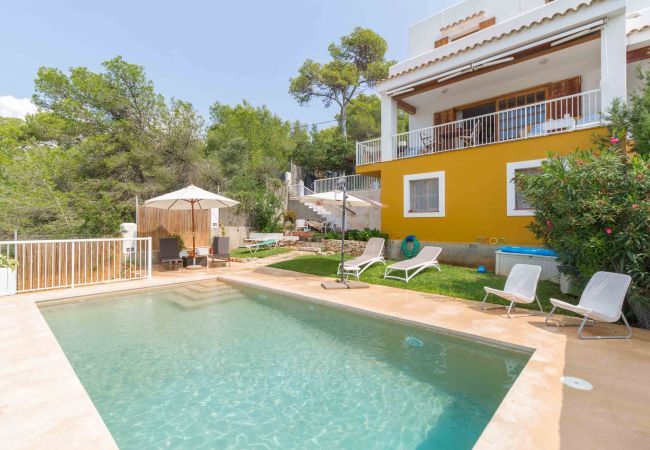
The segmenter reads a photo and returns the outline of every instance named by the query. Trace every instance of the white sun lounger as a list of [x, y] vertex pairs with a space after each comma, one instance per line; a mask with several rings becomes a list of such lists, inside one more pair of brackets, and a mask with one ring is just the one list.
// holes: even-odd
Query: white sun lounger
[[[580, 298], [578, 305], [574, 305], [563, 301], [551, 298], [550, 302], [554, 305], [544, 322], [549, 326], [549, 320], [558, 307], [578, 314], [584, 317], [579, 326], [578, 335], [579, 339], [629, 339], [632, 335], [632, 330], [622, 312], [622, 307], [626, 294], [631, 282], [631, 277], [625, 274], [606, 272], [597, 272], [591, 277]], [[607, 322], [616, 322], [621, 317], [628, 331], [628, 336], [582, 336], [582, 330], [588, 320]]]
[[[442, 250], [442, 247], [424, 246], [418, 255], [411, 259], [401, 261], [386, 267], [385, 271], [384, 278], [391, 278], [401, 280], [407, 283], [416, 275], [427, 268], [434, 267], [439, 271], [441, 270], [437, 258], [440, 254]], [[404, 277], [389, 274], [394, 271], [404, 271]], [[415, 271], [410, 274], [409, 276], [409, 271]]]
[[[383, 257], [383, 252], [385, 241], [383, 238], [370, 238], [362, 255], [344, 262], [343, 272], [345, 276], [354, 275], [359, 280], [360, 274], [375, 263], [380, 262], [385, 265], [385, 261]], [[338, 265], [337, 274], [341, 274], [341, 264]]]
[[486, 294], [482, 302], [482, 309], [486, 309], [485, 302], [489, 295], [492, 294], [511, 302], [507, 309], [508, 318], [515, 303], [528, 304], [537, 301], [540, 310], [543, 314], [543, 310], [536, 293], [537, 286], [541, 271], [541, 267], [536, 265], [520, 264], [515, 264], [512, 268], [508, 276], [503, 290], [500, 290], [485, 286], [484, 289]]

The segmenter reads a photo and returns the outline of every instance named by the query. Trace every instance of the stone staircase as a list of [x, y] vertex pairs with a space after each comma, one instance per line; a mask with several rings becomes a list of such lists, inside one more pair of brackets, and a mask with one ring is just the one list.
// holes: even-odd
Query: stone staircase
[[[321, 221], [326, 221], [329, 223], [329, 227], [332, 227], [339, 230], [341, 226], [341, 214], [340, 209], [334, 206], [329, 206], [317, 205], [309, 203], [303, 203], [303, 205], [318, 216]], [[297, 198], [301, 196], [314, 194], [314, 191], [301, 184], [290, 186], [290, 195]]]

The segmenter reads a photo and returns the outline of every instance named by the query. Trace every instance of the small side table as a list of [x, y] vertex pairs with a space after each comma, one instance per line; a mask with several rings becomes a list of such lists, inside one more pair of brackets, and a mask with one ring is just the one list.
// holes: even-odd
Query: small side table
[[197, 256], [193, 258], [188, 256], [184, 256], [182, 257], [183, 261], [183, 267], [185, 268], [190, 267], [193, 265], [204, 267], [207, 267], [207, 263], [208, 259], [207, 256], [205, 256], [197, 255]]

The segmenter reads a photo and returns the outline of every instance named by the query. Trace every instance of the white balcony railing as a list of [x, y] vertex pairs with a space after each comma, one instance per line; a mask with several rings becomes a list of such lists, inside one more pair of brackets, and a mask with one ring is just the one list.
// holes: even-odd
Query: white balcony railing
[[[600, 89], [585, 92], [465, 119], [398, 134], [392, 136], [392, 159], [398, 159], [480, 146], [496, 143], [518, 140], [598, 126], [602, 125]], [[371, 154], [362, 152], [368, 148], [368, 142], [372, 142], [372, 149], [375, 145], [375, 140], [357, 143], [357, 165], [380, 161], [380, 151]]]
[[61, 288], [65, 288], [110, 282], [147, 278], [151, 278], [152, 258], [152, 242], [150, 237], [143, 238], [108, 238], [86, 239], [40, 240], [0, 241], [0, 254], [5, 258], [15, 263], [16, 267], [12, 270], [0, 269], [0, 295], [7, 294]]
[[357, 142], [356, 147], [356, 164], [358, 165], [375, 163], [381, 161], [381, 138], [374, 139], [362, 142]]
[[[344, 177], [346, 182], [346, 189], [349, 191], [357, 191], [375, 189], [380, 189], [380, 179], [378, 178], [360, 174], [356, 174], [354, 175], [349, 175]], [[330, 178], [319, 179], [314, 181], [314, 191], [317, 193], [329, 192], [337, 189], [337, 184], [341, 177], [332, 177]]]

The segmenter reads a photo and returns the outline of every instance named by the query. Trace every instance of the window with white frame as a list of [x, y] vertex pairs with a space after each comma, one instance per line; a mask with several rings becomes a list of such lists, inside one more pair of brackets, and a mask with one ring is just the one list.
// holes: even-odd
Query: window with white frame
[[433, 172], [408, 175], [404, 176], [404, 217], [445, 217], [445, 174], [443, 170], [439, 172]]
[[507, 216], [533, 216], [535, 212], [527, 201], [525, 197], [515, 182], [515, 178], [519, 176], [534, 175], [540, 173], [541, 167], [542, 159], [507, 163]]

